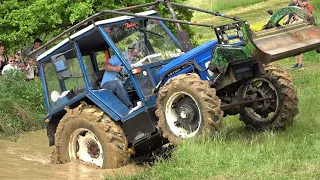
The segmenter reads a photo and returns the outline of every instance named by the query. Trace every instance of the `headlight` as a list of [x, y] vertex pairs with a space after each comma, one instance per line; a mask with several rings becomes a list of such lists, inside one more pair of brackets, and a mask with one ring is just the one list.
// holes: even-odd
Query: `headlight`
[[238, 33], [238, 37], [243, 38], [244, 35], [242, 31], [240, 30], [238, 30], [237, 33]]
[[223, 34], [223, 39], [224, 41], [228, 41], [229, 39], [227, 34]]

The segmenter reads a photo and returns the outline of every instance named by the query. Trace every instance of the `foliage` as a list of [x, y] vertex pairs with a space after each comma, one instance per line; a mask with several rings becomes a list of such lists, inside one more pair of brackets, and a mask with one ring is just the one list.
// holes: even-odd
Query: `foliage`
[[24, 74], [20, 72], [12, 71], [0, 77], [0, 117], [0, 138], [18, 134], [19, 133], [39, 129], [43, 127], [41, 119], [44, 115], [45, 109], [44, 97], [43, 97], [41, 81], [37, 77], [34, 81], [26, 82], [24, 79]]
[[[105, 9], [112, 10], [128, 6], [136, 5], [144, 3], [154, 2], [154, 0], [134, 0], [136, 1], [125, 0], [121, 1], [117, 0], [110, 1], [100, 0], [55, 0], [57, 1], [49, 0], [27, 0], [23, 1], [11, 0], [1, 1], [0, 8], [0, 40], [7, 46], [11, 48], [22, 48], [32, 44], [32, 40], [37, 37], [48, 40], [47, 38], [51, 38], [88, 17], [93, 14]], [[177, 11], [178, 12], [177, 16], [182, 19], [190, 21], [192, 14], [190, 11], [178, 8]], [[161, 5], [159, 8], [162, 15], [163, 13], [165, 17], [169, 17], [169, 11]], [[171, 23], [169, 28], [174, 29], [175, 25]], [[174, 2], [181, 3], [186, 0], [177, 0]], [[189, 26], [185, 28], [191, 33]], [[109, 15], [106, 17], [111, 17], [114, 15]]]

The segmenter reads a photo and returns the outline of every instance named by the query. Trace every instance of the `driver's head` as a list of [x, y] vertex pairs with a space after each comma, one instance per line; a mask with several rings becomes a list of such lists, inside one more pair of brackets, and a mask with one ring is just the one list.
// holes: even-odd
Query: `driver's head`
[[136, 61], [140, 59], [141, 57], [142, 59], [143, 54], [143, 50], [140, 45], [139, 41], [136, 41], [129, 45], [126, 52], [126, 56], [127, 60], [131, 63], [132, 61]]

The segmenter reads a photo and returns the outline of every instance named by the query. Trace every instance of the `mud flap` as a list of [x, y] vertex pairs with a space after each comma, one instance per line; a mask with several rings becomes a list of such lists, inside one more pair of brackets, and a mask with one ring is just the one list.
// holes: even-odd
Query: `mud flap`
[[309, 25], [306, 23], [302, 22], [300, 23], [292, 24], [262, 31], [257, 33], [253, 33], [251, 41], [256, 47], [256, 51], [252, 52], [252, 56], [257, 60], [264, 64], [267, 64], [273, 61], [297, 55], [306, 52], [319, 49], [320, 45], [320, 30], [314, 25]]

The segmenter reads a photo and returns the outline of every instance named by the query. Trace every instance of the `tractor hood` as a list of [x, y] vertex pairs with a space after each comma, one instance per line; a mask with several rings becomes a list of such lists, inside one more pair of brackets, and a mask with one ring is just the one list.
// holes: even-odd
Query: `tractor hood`
[[178, 57], [162, 67], [156, 73], [159, 79], [159, 80], [163, 79], [166, 75], [172, 72], [186, 63], [190, 60], [194, 60], [199, 64], [206, 63], [202, 61], [208, 61], [208, 58], [210, 58], [213, 48], [215, 47], [218, 42], [217, 40], [213, 40], [205, 43], [197, 47]]

